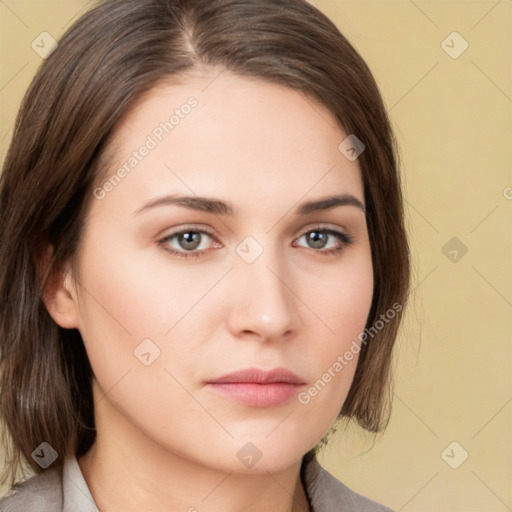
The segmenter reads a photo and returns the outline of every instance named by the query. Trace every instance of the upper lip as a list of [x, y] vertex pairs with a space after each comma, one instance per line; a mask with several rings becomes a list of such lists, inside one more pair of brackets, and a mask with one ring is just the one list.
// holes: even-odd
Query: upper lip
[[281, 383], [287, 383], [299, 385], [305, 384], [304, 380], [286, 368], [277, 368], [270, 370], [264, 370], [257, 368], [248, 368], [243, 370], [232, 372], [215, 379], [209, 380], [206, 383], [256, 383], [260, 384]]

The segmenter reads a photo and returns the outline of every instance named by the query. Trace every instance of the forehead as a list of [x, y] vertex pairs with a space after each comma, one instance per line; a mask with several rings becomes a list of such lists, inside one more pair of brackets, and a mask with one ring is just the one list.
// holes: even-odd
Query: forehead
[[108, 195], [109, 202], [141, 203], [162, 192], [207, 195], [229, 198], [233, 203], [258, 201], [260, 205], [288, 198], [295, 201], [308, 194], [351, 193], [362, 199], [363, 191], [358, 161], [349, 161], [337, 147], [347, 136], [330, 111], [319, 103], [292, 89], [262, 80], [242, 77], [225, 71], [219, 74], [201, 75], [176, 84], [161, 84], [149, 92], [118, 125], [111, 144], [114, 157], [103, 180], [114, 183]]

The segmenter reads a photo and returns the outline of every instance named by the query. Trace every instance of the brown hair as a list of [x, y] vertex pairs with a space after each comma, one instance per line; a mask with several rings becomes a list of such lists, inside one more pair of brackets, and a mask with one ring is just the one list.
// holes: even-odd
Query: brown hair
[[[353, 134], [367, 146], [358, 161], [361, 167], [374, 272], [374, 294], [366, 327], [370, 327], [394, 304], [405, 305], [409, 284], [409, 253], [404, 225], [400, 178], [397, 167], [396, 147], [387, 114], [376, 84], [365, 62], [329, 19], [305, 0], [106, 0], [85, 14], [63, 35], [56, 50], [42, 64], [22, 102], [0, 180], [0, 391], [0, 418], [7, 428], [3, 436], [8, 473], [13, 485], [23, 456], [37, 474], [43, 471], [30, 455], [41, 442], [46, 441], [60, 454], [53, 466], [61, 470], [64, 456], [73, 452], [77, 458], [87, 452], [95, 440], [94, 407], [91, 384], [92, 371], [78, 330], [60, 328], [48, 314], [41, 297], [49, 273], [75, 257], [86, 212], [93, 198], [92, 188], [106, 168], [102, 159], [114, 129], [135, 103], [160, 82], [183, 79], [201, 68], [231, 71], [245, 77], [252, 77], [292, 88], [329, 108], [347, 134]], [[354, 380], [340, 415], [357, 421], [364, 428], [375, 433], [384, 427], [388, 417], [390, 358], [402, 314], [397, 314], [370, 340], [362, 344]], [[48, 243], [55, 249], [46, 273], [41, 276], [36, 265], [39, 252]]]

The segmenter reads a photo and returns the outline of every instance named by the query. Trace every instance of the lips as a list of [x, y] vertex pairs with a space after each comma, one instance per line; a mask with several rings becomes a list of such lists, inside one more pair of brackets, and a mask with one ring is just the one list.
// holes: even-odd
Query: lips
[[249, 369], [233, 372], [216, 379], [208, 381], [208, 383], [251, 383], [260, 384], [283, 383], [302, 385], [306, 383], [301, 378], [292, 372], [284, 368], [278, 368], [268, 371], [255, 368], [247, 368]]
[[208, 387], [221, 395], [251, 407], [271, 407], [283, 404], [298, 394], [299, 390], [306, 383], [303, 379], [285, 368], [277, 368], [269, 371], [256, 368], [250, 368], [230, 373], [206, 382]]

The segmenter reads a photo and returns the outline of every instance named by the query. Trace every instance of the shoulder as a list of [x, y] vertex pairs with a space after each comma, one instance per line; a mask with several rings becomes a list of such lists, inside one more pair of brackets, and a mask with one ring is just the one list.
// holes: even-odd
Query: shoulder
[[25, 481], [15, 485], [7, 496], [0, 500], [0, 512], [60, 512], [62, 508], [62, 487], [58, 472], [54, 469], [47, 469], [41, 473], [32, 477]]
[[393, 512], [392, 510], [382, 505], [351, 490], [322, 467], [318, 462], [314, 456], [306, 455], [303, 465], [302, 471], [304, 484], [314, 512]]
[[65, 459], [60, 473], [57, 468], [48, 469], [24, 482], [16, 485], [6, 497], [0, 501], [0, 512], [99, 512], [82, 473], [77, 460], [73, 455]]

